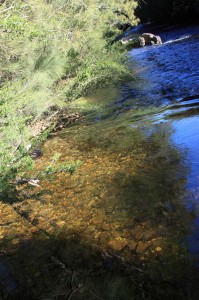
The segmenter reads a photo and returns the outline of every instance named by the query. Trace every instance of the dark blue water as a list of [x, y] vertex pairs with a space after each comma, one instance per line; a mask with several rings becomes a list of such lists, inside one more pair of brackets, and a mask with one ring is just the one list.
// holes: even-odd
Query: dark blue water
[[[159, 46], [150, 46], [140, 49], [133, 49], [129, 54], [137, 69], [137, 74], [140, 80], [137, 86], [138, 97], [136, 105], [145, 106], [161, 106], [166, 108], [162, 112], [153, 115], [152, 119], [154, 124], [160, 124], [165, 123], [165, 126], [172, 126], [173, 131], [172, 140], [177, 147], [181, 150], [186, 150], [186, 160], [190, 170], [189, 174], [187, 178], [186, 189], [182, 201], [189, 211], [195, 214], [195, 220], [193, 224], [192, 230], [186, 240], [189, 251], [195, 255], [199, 262], [199, 58], [199, 26], [187, 26], [175, 28], [166, 28], [162, 31], [156, 28], [155, 33], [160, 35], [163, 41], [163, 45]], [[141, 32], [145, 32], [144, 28], [140, 27]]]
[[199, 36], [195, 33], [199, 32], [199, 26], [195, 26], [193, 27], [187, 27], [169, 30], [159, 33], [163, 41], [163, 45], [159, 46], [150, 46], [139, 49], [135, 49], [130, 52], [130, 56], [135, 62], [137, 69], [137, 75], [139, 75], [143, 85], [140, 85], [139, 98], [142, 103], [150, 105], [152, 104], [159, 105], [169, 104], [187, 98], [187, 99], [196, 98], [199, 94], [199, 65], [198, 61], [199, 49]]
[[173, 136], [174, 141], [179, 147], [188, 149], [187, 156], [191, 169], [191, 171], [187, 179], [187, 184], [186, 186], [187, 190], [186, 194], [184, 198], [184, 204], [190, 212], [194, 212], [196, 217], [192, 228], [192, 232], [190, 234], [187, 239], [188, 248], [191, 253], [197, 256], [197, 261], [199, 261], [199, 117], [197, 114], [196, 116], [192, 116], [173, 122], [173, 126], [175, 130], [175, 134]]

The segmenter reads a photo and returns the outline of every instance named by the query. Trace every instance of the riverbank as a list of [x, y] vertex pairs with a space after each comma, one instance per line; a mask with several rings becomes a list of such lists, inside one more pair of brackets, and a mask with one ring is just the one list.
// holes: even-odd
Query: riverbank
[[51, 135], [65, 128], [70, 125], [71, 125], [80, 121], [84, 118], [83, 114], [79, 112], [71, 112], [71, 109], [65, 108], [66, 109], [55, 107], [51, 107], [46, 114], [44, 113], [39, 120], [37, 120], [30, 124], [30, 126], [31, 138], [35, 138], [39, 140], [39, 136], [46, 133], [45, 132], [46, 130], [47, 134], [47, 135]]
[[[184, 62], [185, 54], [178, 49], [197, 50], [197, 39], [186, 39], [176, 44], [171, 31], [169, 38], [171, 42], [161, 46], [138, 49], [130, 53], [136, 62], [139, 79], [134, 83], [125, 82], [116, 89], [103, 89], [73, 102], [73, 109], [85, 105], [85, 113], [78, 114], [78, 122], [70, 124], [71, 112], [59, 114], [56, 107], [51, 110], [55, 117], [51, 124], [60, 119], [68, 126], [58, 123], [61, 127], [42, 144], [40, 149], [43, 155], [36, 158], [34, 168], [24, 174], [33, 179], [42, 174], [39, 184], [35, 186], [26, 183], [17, 185], [15, 190], [8, 197], [4, 196], [0, 203], [0, 245], [2, 249], [0, 259], [0, 290], [2, 299], [82, 299], [132, 299], [165, 299], [194, 300], [198, 298], [198, 278], [197, 257], [190, 251], [186, 240], [187, 236], [195, 251], [194, 242], [195, 233], [191, 235], [193, 226], [197, 233], [197, 218], [194, 225], [193, 220], [197, 213], [198, 185], [197, 178], [198, 116], [197, 83], [197, 65], [193, 63], [196, 51]], [[75, 172], [64, 169], [54, 172], [56, 165], [62, 166], [68, 162], [75, 163], [82, 160]], [[38, 132], [46, 126], [41, 119], [41, 124], [37, 123], [33, 132]], [[184, 139], [187, 143], [188, 149], [184, 148]], [[189, 154], [193, 150], [192, 158]]]
[[[24, 154], [31, 141], [32, 135], [36, 135], [45, 125], [42, 120], [45, 114], [50, 114], [51, 107], [58, 107], [62, 109], [66, 104], [73, 100], [89, 93], [98, 87], [117, 82], [129, 75], [128, 69], [124, 65], [124, 56], [117, 47], [111, 47], [111, 41], [119, 31], [110, 20], [115, 18], [114, 5], [110, 10], [102, 10], [95, 4], [84, 7], [77, 3], [67, 6], [64, 1], [47, 3], [43, 0], [25, 2], [20, 0], [16, 3], [6, 0], [1, 3], [0, 10], [2, 17], [0, 21], [1, 43], [1, 71], [0, 75], [1, 97], [0, 106], [1, 110], [0, 117], [0, 127], [1, 133], [0, 146], [1, 150], [0, 157], [0, 193], [3, 194], [16, 172], [22, 172], [31, 166], [31, 160]], [[131, 1], [132, 13], [130, 18], [133, 24], [137, 22], [132, 9], [137, 4]], [[51, 123], [50, 118], [46, 121]], [[69, 17], [66, 20], [66, 13]], [[71, 27], [71, 23], [76, 25]]]

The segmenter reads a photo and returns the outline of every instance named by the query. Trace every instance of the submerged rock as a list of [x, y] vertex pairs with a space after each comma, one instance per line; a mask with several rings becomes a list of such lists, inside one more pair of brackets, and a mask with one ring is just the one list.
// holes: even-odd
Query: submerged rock
[[161, 45], [162, 43], [161, 37], [157, 35], [155, 35], [151, 33], [144, 33], [140, 36], [134, 37], [124, 38], [120, 40], [121, 44], [126, 46], [129, 50], [132, 48], [136, 48], [143, 47], [149, 45]]
[[138, 243], [139, 242], [134, 241], [130, 241], [128, 245], [130, 251], [135, 251], [137, 247]]
[[31, 154], [31, 157], [35, 159], [36, 158], [41, 157], [43, 154], [41, 150], [37, 148], [33, 150]]
[[100, 245], [105, 245], [109, 242], [110, 238], [110, 234], [107, 232], [102, 232], [99, 237], [98, 241]]
[[110, 248], [114, 251], [122, 251], [127, 245], [127, 240], [122, 238], [115, 238], [115, 239], [110, 241], [108, 245], [109, 247]]
[[150, 245], [150, 244], [146, 242], [142, 242], [140, 240], [136, 249], [136, 253], [139, 254], [143, 254], [149, 249]]

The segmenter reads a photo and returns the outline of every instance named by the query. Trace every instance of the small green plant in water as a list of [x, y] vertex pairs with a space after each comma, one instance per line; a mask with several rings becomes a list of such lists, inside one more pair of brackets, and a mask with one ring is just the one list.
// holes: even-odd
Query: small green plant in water
[[74, 162], [70, 161], [66, 162], [68, 163], [62, 163], [58, 164], [55, 166], [51, 165], [47, 166], [44, 173], [47, 175], [49, 175], [61, 172], [68, 172], [72, 175], [77, 169], [79, 167], [82, 165], [82, 161], [78, 160]]
[[76, 162], [70, 161], [68, 161], [64, 163], [57, 163], [58, 160], [61, 154], [57, 152], [53, 155], [51, 163], [47, 166], [44, 172], [45, 175], [52, 175], [56, 173], [63, 172], [68, 172], [72, 175], [77, 169], [79, 167], [82, 165], [82, 161], [80, 160], [74, 161]]
[[70, 172], [68, 173], [73, 174], [76, 170], [76, 169], [82, 165], [82, 161], [78, 160], [74, 162], [70, 161], [66, 162], [68, 163], [56, 165], [58, 166], [55, 168], [55, 172]]

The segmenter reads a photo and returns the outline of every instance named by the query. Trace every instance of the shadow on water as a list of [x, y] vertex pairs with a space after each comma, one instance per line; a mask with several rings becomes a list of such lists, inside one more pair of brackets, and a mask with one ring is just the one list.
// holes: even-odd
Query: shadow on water
[[[189, 229], [191, 217], [181, 202], [186, 183], [187, 169], [184, 156], [171, 142], [171, 129], [168, 124], [160, 126], [142, 126], [142, 128], [132, 128], [127, 121], [120, 121], [118, 125], [105, 131], [101, 126], [96, 140], [96, 128], [87, 128], [90, 132], [85, 135], [85, 128], [78, 128], [78, 141], [74, 134], [74, 128], [47, 142], [44, 148], [44, 157], [38, 160], [38, 166], [43, 167], [55, 151], [62, 147], [63, 158], [73, 155], [74, 159], [80, 158], [84, 163], [81, 169], [72, 175], [57, 174], [53, 182], [42, 182], [41, 186], [13, 206], [18, 215], [14, 217], [11, 213], [6, 214], [7, 206], [4, 202], [4, 222], [11, 217], [13, 223], [5, 229], [7, 223], [2, 224], [6, 234], [1, 243], [2, 255], [0, 268], [2, 299], [126, 299], [189, 299], [196, 299], [194, 283], [195, 271], [182, 244], [183, 238]], [[29, 225], [31, 233], [27, 236], [26, 231]], [[30, 190], [22, 190], [26, 195]], [[19, 216], [23, 219], [19, 223]]]
[[186, 153], [172, 142], [173, 129], [170, 123], [154, 124], [144, 119], [142, 123], [131, 123], [135, 116], [131, 113], [119, 117], [112, 123], [111, 119], [88, 126], [76, 127], [64, 131], [44, 145], [44, 156], [37, 161], [37, 171], [44, 167], [56, 151], [62, 153], [61, 162], [72, 157], [83, 161], [82, 167], [72, 175], [57, 174], [52, 182], [43, 180], [38, 188], [25, 188], [19, 191], [19, 198], [9, 204], [1, 202], [1, 217], [0, 232], [1, 236], [0, 277], [0, 300], [43, 299], [109, 299], [158, 299], [198, 299], [197, 279], [198, 270], [193, 266], [183, 239], [190, 229], [192, 216], [183, 204], [183, 196], [185, 192], [189, 170]]
[[[146, 147], [151, 148], [152, 154], [147, 153], [145, 160], [145, 165], [140, 167], [138, 171], [133, 177], [128, 174], [124, 174], [125, 178], [124, 183], [117, 179], [123, 174], [119, 173], [115, 175], [115, 186], [123, 191], [121, 199], [118, 199], [118, 204], [122, 209], [122, 205], [129, 207], [129, 214], [134, 214], [141, 220], [150, 220], [157, 224], [163, 220], [165, 216], [172, 219], [172, 214], [174, 214], [178, 205], [177, 211], [182, 207], [182, 197], [185, 190], [185, 186], [187, 173], [187, 168], [183, 165], [181, 154], [167, 142], [163, 147], [165, 141], [161, 140], [161, 146], [157, 141], [151, 144], [151, 139]], [[157, 136], [153, 138], [157, 138]]]
[[185, 249], [182, 245], [183, 238], [189, 229], [191, 216], [181, 204], [181, 197], [185, 188], [187, 172], [184, 155], [171, 142], [171, 129], [168, 123], [151, 127], [143, 124], [142, 128], [134, 128], [129, 125], [130, 115], [126, 122], [121, 116], [120, 122], [107, 130], [107, 124], [99, 126], [96, 140], [96, 127], [99, 123], [88, 128], [78, 128], [78, 137], [76, 141], [75, 129], [67, 130], [44, 145], [44, 157], [37, 160], [37, 168], [43, 168], [54, 152], [62, 150], [62, 155], [64, 160], [73, 155], [74, 160], [78, 157], [84, 162], [81, 168], [74, 175], [64, 174], [57, 174], [53, 182], [41, 181], [41, 187], [33, 189], [22, 188], [20, 199], [11, 205], [1, 202], [1, 218], [0, 231], [1, 235], [0, 278], [0, 300], [21, 299], [110, 299], [168, 299], [196, 299], [195, 277], [197, 273], [191, 263]]
[[[187, 81], [184, 89], [182, 85], [179, 94], [180, 80], [186, 82], [188, 70], [179, 79], [177, 75], [181, 67], [182, 62], [179, 57], [182, 53], [178, 51], [176, 55], [172, 55], [175, 45], [166, 44], [151, 51], [147, 48], [138, 53], [137, 60], [149, 66], [142, 82], [138, 80], [136, 88], [132, 88], [131, 83], [122, 86], [117, 98], [114, 91], [99, 93], [88, 99], [82, 99], [74, 105], [82, 105], [82, 109], [88, 112], [87, 117], [82, 124], [64, 130], [43, 145], [44, 156], [36, 160], [36, 168], [33, 172], [33, 177], [48, 166], [53, 154], [60, 153], [58, 163], [81, 160], [84, 164], [72, 174], [62, 172], [55, 174], [53, 180], [41, 179], [39, 187], [30, 188], [26, 186], [11, 194], [10, 201], [5, 197], [0, 203], [0, 300], [43, 299], [93, 300], [140, 299], [156, 300], [163, 299], [195, 300], [199, 297], [197, 284], [198, 270], [195, 266], [185, 244], [185, 237], [189, 232], [194, 215], [192, 209], [188, 209], [185, 200], [192, 166], [192, 159], [188, 160], [188, 155], [182, 143], [187, 123], [178, 137], [179, 143], [176, 143], [174, 128], [182, 129], [183, 120], [188, 120], [189, 115], [198, 114], [197, 85], [190, 91], [191, 80]], [[160, 67], [155, 69], [145, 87], [145, 81], [155, 64]], [[187, 45], [194, 49], [199, 45], [189, 40]], [[194, 65], [193, 76], [196, 83], [199, 79]], [[177, 71], [170, 76], [175, 61], [177, 61]], [[164, 101], [169, 99], [169, 106], [161, 106]], [[180, 101], [173, 101], [176, 95], [182, 96]], [[184, 49], [184, 42], [180, 45], [180, 49]], [[192, 59], [186, 66], [192, 66]], [[166, 67], [167, 72], [160, 76]], [[102, 106], [97, 107], [98, 99]], [[148, 107], [158, 103], [156, 107]], [[188, 147], [193, 142], [191, 138]], [[159, 102], [164, 94], [163, 101]]]
[[[121, 257], [117, 255], [110, 255], [105, 251], [101, 251], [96, 247], [90, 245], [76, 236], [71, 232], [69, 236], [61, 235], [50, 238], [40, 237], [22, 241], [19, 246], [10, 247], [10, 252], [0, 260], [0, 300], [43, 299], [72, 299], [83, 300], [111, 299], [109, 300], [121, 299], [157, 299], [197, 299], [197, 295], [192, 293], [196, 278], [194, 268], [191, 267], [183, 254], [176, 256], [168, 250], [164, 257], [157, 257], [147, 264], [141, 264], [133, 260], [127, 262]], [[0, 247], [4, 248], [2, 241]]]

